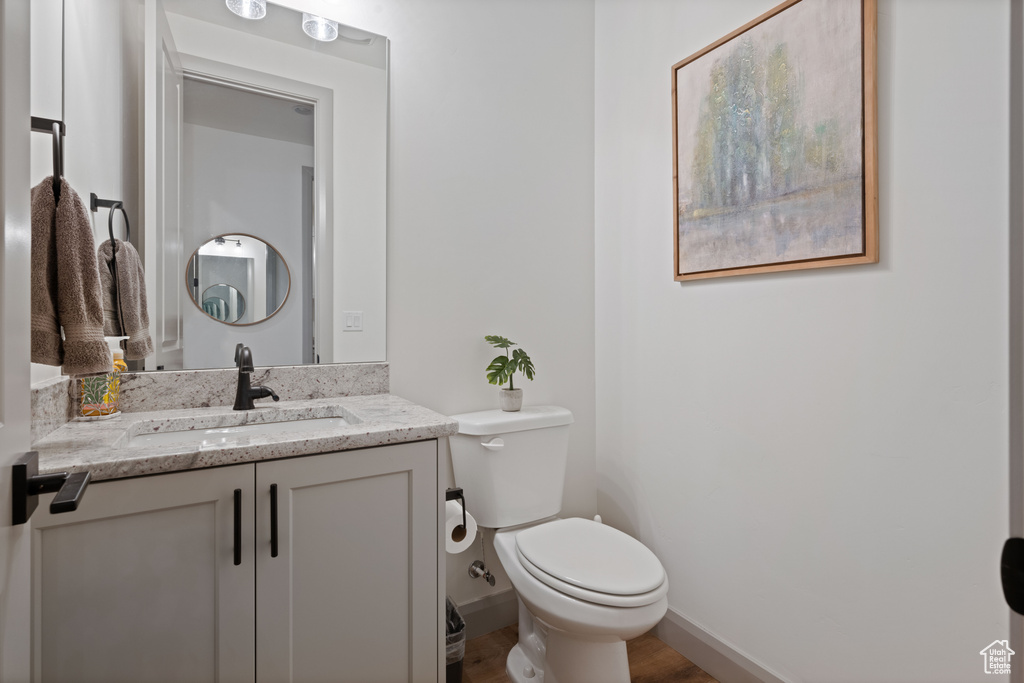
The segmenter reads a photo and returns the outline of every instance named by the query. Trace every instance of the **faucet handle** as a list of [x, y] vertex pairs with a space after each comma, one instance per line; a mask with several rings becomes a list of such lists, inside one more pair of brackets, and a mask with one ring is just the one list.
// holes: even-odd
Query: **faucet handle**
[[240, 367], [241, 353], [244, 347], [244, 343], [237, 343], [235, 349], [234, 356], [234, 360], [236, 367]]
[[254, 370], [254, 365], [250, 349], [246, 346], [242, 346], [239, 352], [238, 368], [240, 373], [252, 373]]

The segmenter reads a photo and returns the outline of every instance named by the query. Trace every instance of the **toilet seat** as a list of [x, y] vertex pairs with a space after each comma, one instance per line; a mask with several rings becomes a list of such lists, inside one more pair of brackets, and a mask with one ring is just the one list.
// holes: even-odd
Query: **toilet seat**
[[559, 592], [585, 601], [608, 606], [635, 607], [654, 603], [667, 593], [667, 583], [664, 569], [654, 554], [639, 541], [613, 528], [587, 519], [570, 518], [556, 520], [523, 530], [516, 535], [516, 553], [523, 567], [535, 578]]

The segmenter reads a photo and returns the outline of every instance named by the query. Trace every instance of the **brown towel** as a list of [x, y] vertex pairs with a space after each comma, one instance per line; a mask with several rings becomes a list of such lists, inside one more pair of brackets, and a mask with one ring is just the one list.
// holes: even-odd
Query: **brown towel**
[[31, 215], [32, 231], [31, 254], [31, 361], [42, 364], [64, 366], [64, 372], [69, 375], [92, 374], [110, 371], [111, 355], [103, 336], [103, 315], [92, 228], [83, 202], [65, 180], [61, 180], [60, 202], [55, 204], [51, 178], [47, 177], [31, 191]]
[[109, 336], [130, 336], [125, 343], [125, 358], [129, 360], [143, 359], [153, 353], [153, 344], [150, 336], [144, 273], [140, 257], [134, 247], [129, 243], [116, 239], [117, 290], [120, 307], [120, 317], [118, 313], [118, 303], [115, 299], [115, 281], [112, 272], [114, 250], [109, 240], [103, 240], [100, 245], [97, 256], [104, 311], [104, 333]]

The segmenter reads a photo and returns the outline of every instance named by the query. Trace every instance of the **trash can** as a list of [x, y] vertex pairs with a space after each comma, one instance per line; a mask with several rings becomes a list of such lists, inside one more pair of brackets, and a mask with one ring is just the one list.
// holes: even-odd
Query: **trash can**
[[465, 653], [465, 622], [450, 597], [446, 597], [446, 683], [461, 683], [462, 679], [463, 662]]

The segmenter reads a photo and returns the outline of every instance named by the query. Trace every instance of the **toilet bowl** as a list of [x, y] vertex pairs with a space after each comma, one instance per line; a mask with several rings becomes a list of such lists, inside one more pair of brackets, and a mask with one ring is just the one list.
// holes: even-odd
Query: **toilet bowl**
[[450, 440], [456, 483], [465, 490], [467, 505], [481, 527], [495, 529], [494, 546], [519, 600], [519, 640], [508, 656], [505, 672], [514, 683], [626, 683], [630, 682], [625, 641], [643, 634], [659, 622], [666, 612], [668, 584], [664, 569], [654, 554], [635, 538], [599, 522], [580, 518], [558, 518], [568, 446], [567, 429], [573, 418], [568, 410], [551, 406], [526, 408], [518, 413], [491, 411], [456, 415], [461, 431]]
[[[500, 530], [495, 533], [495, 550], [520, 600], [519, 641], [507, 659], [506, 673], [514, 683], [626, 683], [630, 680], [625, 642], [646, 632], [658, 623], [666, 612], [668, 583], [660, 564], [650, 551], [629, 536], [614, 529], [586, 519], [568, 518]], [[536, 557], [537, 563], [532, 562], [516, 541], [521, 533], [560, 526], [569, 542], [562, 550], [579, 560], [579, 567], [568, 567], [578, 571], [589, 564], [592, 573], [556, 576], [544, 568], [549, 561], [560, 565], [567, 557]], [[593, 535], [636, 544], [627, 555], [621, 552], [625, 543], [580, 548], [591, 538], [570, 540], [581, 531], [599, 532]], [[652, 589], [635, 592], [649, 584], [654, 564], [661, 578]], [[622, 570], [634, 562], [641, 571], [631, 577]], [[615, 565], [589, 563], [595, 557], [612, 560]], [[602, 583], [605, 590], [592, 590], [584, 585]], [[552, 542], [559, 535], [551, 534]]]

